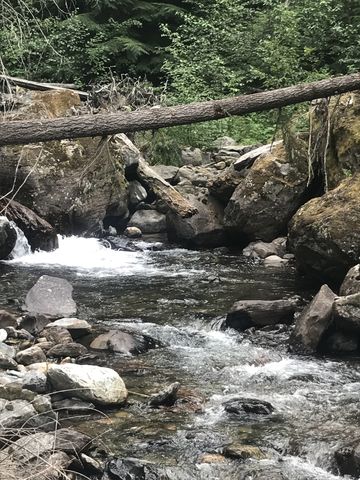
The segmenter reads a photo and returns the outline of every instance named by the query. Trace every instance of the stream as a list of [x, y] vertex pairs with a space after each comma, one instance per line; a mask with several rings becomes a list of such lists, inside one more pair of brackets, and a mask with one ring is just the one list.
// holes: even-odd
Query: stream
[[[359, 435], [360, 367], [355, 358], [339, 359], [294, 356], [287, 352], [288, 327], [280, 326], [242, 333], [219, 330], [219, 324], [234, 302], [243, 299], [278, 299], [296, 294], [310, 299], [315, 287], [297, 276], [294, 268], [268, 269], [241, 256], [208, 251], [194, 251], [137, 241], [141, 250], [132, 252], [111, 250], [95, 239], [70, 237], [60, 239], [59, 249], [51, 253], [20, 250], [14, 260], [0, 263], [1, 288], [0, 305], [5, 308], [19, 301], [21, 305], [27, 292], [41, 275], [45, 274], [67, 278], [75, 288], [73, 294], [78, 306], [78, 317], [111, 328], [126, 324], [159, 340], [164, 346], [136, 356], [109, 354], [100, 359], [101, 363], [118, 371], [130, 391], [149, 395], [177, 380], [190, 400], [176, 408], [150, 409], [145, 407], [141, 399], [132, 394], [128, 407], [91, 419], [78, 418], [73, 421], [79, 430], [99, 437], [99, 441], [114, 455], [150, 460], [161, 466], [169, 479], [326, 480], [344, 478], [332, 474], [333, 450]], [[250, 414], [236, 419], [224, 411], [223, 402], [237, 396], [269, 401], [276, 411], [268, 416]], [[228, 459], [205, 464], [203, 455], [221, 453], [223, 447], [232, 443], [258, 446], [264, 453], [264, 458], [243, 461]]]

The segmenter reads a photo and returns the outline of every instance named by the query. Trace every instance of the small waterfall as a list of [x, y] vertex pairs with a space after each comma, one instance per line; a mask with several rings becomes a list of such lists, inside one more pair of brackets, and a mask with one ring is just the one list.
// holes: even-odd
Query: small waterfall
[[10, 222], [16, 231], [17, 235], [17, 238], [15, 246], [12, 251], [10, 255], [11, 260], [12, 259], [16, 259], [30, 254], [31, 252], [31, 248], [26, 237], [24, 233], [14, 222]]

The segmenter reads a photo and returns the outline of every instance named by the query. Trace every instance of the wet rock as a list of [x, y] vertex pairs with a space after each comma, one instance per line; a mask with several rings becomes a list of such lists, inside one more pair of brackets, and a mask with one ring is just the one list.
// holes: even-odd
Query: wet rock
[[349, 270], [340, 288], [340, 295], [343, 296], [351, 295], [353, 294], [360, 293], [360, 264], [357, 264]]
[[66, 329], [62, 327], [57, 326], [53, 326], [45, 329], [43, 333], [45, 338], [49, 341], [55, 344], [61, 344], [72, 343], [73, 339], [69, 331]]
[[285, 253], [286, 247], [286, 237], [281, 237], [269, 243], [260, 241], [252, 242], [243, 250], [242, 255], [253, 258], [259, 258], [264, 259], [270, 256], [274, 255], [282, 257]]
[[16, 357], [16, 361], [24, 365], [29, 365], [34, 363], [38, 363], [46, 361], [46, 356], [41, 348], [37, 346], [33, 346], [17, 353]]
[[175, 382], [160, 392], [151, 396], [149, 400], [149, 405], [153, 407], [166, 406], [172, 406], [176, 403], [178, 391], [180, 387], [180, 383]]
[[341, 283], [350, 268], [358, 263], [360, 254], [360, 232], [358, 226], [360, 222], [360, 174], [355, 174], [354, 176], [343, 181], [338, 187], [319, 198], [312, 199], [303, 206], [294, 216], [289, 225], [289, 248], [295, 255], [298, 266], [303, 271], [308, 272], [337, 283]]
[[274, 407], [268, 402], [260, 400], [247, 398], [237, 397], [239, 398], [234, 398], [223, 403], [226, 412], [231, 414], [238, 415], [251, 414], [268, 415], [274, 412]]
[[52, 405], [53, 410], [60, 413], [64, 412], [71, 413], [85, 413], [94, 412], [96, 407], [93, 403], [83, 401], [74, 397], [75, 398], [67, 398], [59, 400], [53, 400]]
[[129, 479], [134, 480], [148, 480], [160, 478], [156, 467], [152, 463], [142, 460], [131, 458], [118, 458], [110, 460], [106, 465], [105, 468], [106, 473], [108, 473], [111, 480], [125, 480]]
[[61, 318], [50, 323], [46, 326], [47, 328], [54, 327], [59, 327], [67, 329], [71, 333], [72, 338], [76, 339], [89, 333], [92, 329], [91, 325], [85, 320], [74, 318]]
[[65, 365], [55, 365], [50, 368], [48, 373], [48, 377], [55, 391], [69, 391], [68, 395], [98, 404], [103, 405], [121, 404], [125, 402], [127, 397], [127, 391], [124, 383], [120, 376], [112, 369], [89, 365], [63, 364]]
[[323, 285], [318, 293], [311, 302], [296, 319], [295, 327], [290, 339], [290, 350], [295, 353], [306, 354], [315, 353], [325, 333], [333, 323], [333, 313], [336, 296], [327, 285]]
[[90, 348], [97, 350], [107, 350], [118, 353], [127, 354], [136, 354], [143, 353], [158, 346], [158, 343], [150, 337], [137, 332], [113, 330], [111, 330], [98, 336], [90, 343]]
[[166, 231], [166, 216], [162, 213], [160, 213], [155, 210], [137, 210], [131, 218], [128, 225], [130, 227], [136, 227], [140, 229], [143, 234], [150, 234], [161, 233]]
[[333, 333], [326, 338], [323, 343], [320, 349], [325, 351], [326, 353], [339, 354], [349, 354], [353, 353], [357, 351], [359, 347], [359, 338], [351, 334], [339, 331]]
[[[6, 207], [7, 218], [12, 221], [21, 229], [29, 243], [33, 251], [38, 249], [46, 251], [50, 251], [58, 247], [57, 231], [47, 222], [30, 209], [13, 200], [9, 204], [6, 200]], [[0, 201], [0, 210], [5, 205], [5, 201]]]
[[124, 232], [124, 235], [128, 237], [129, 238], [140, 238], [142, 235], [142, 231], [137, 227], [127, 227]]
[[17, 237], [17, 234], [15, 229], [7, 218], [3, 216], [0, 216], [0, 260], [5, 259], [8, 257], [15, 246]]
[[68, 343], [56, 345], [51, 348], [47, 351], [47, 357], [51, 357], [60, 358], [67, 357], [76, 358], [87, 353], [87, 348], [81, 344], [73, 342], [72, 343]]
[[167, 222], [168, 236], [169, 240], [183, 243], [189, 246], [217, 247], [225, 244], [226, 240], [223, 225], [223, 208], [219, 201], [207, 194], [207, 190], [190, 188], [191, 193], [184, 193], [181, 189], [180, 193], [182, 193], [199, 212], [189, 218], [183, 218], [173, 212], [169, 212], [167, 216]]
[[353, 333], [360, 333], [360, 292], [355, 294], [336, 298], [334, 305], [334, 314], [335, 324], [338, 329]]
[[239, 185], [234, 192], [225, 210], [224, 224], [227, 229], [239, 238], [269, 242], [286, 232], [288, 222], [302, 203], [307, 187], [307, 159], [300, 156], [291, 160], [283, 145], [278, 145], [269, 153], [261, 156], [256, 160], [248, 175]]
[[213, 463], [217, 464], [220, 463], [224, 463], [226, 460], [224, 456], [219, 454], [205, 454], [201, 455], [198, 461], [198, 463], [213, 464]]
[[233, 443], [223, 448], [223, 453], [225, 457], [236, 458], [236, 459], [245, 460], [249, 458], [253, 458], [259, 460], [266, 458], [265, 454], [261, 450], [259, 447], [237, 443]]
[[153, 165], [151, 168], [166, 181], [170, 183], [170, 184], [174, 184], [174, 180], [178, 172], [179, 168], [174, 166], [168, 165]]
[[0, 328], [4, 328], [9, 327], [17, 328], [18, 325], [16, 316], [13, 314], [5, 310], [0, 310]]
[[339, 469], [340, 475], [350, 475], [355, 478], [358, 478], [360, 475], [360, 444], [355, 443], [343, 447], [339, 449], [335, 452], [335, 460]]
[[237, 302], [233, 305], [231, 310], [228, 314], [222, 328], [233, 328], [239, 331], [243, 331], [254, 326], [258, 328], [268, 325], [273, 325], [281, 323], [292, 323], [294, 316], [300, 305], [300, 300], [297, 296], [292, 298], [279, 300], [245, 300]]
[[35, 314], [49, 315], [55, 317], [70, 317], [76, 313], [76, 305], [72, 297], [73, 286], [66, 280], [61, 278], [42, 275], [26, 295], [25, 307], [28, 312]]
[[274, 268], [278, 268], [283, 267], [289, 263], [290, 262], [286, 259], [284, 259], [276, 255], [271, 255], [264, 259], [264, 265], [265, 267]]
[[36, 416], [36, 411], [32, 405], [28, 402], [24, 400], [15, 400], [11, 401], [0, 399], [0, 428], [6, 429], [7, 428], [14, 428], [23, 426], [27, 422], [33, 417]]

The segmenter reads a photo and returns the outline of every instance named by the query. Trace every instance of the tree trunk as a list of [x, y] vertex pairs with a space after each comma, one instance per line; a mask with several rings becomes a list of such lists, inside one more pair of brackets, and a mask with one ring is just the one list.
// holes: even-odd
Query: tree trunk
[[122, 132], [126, 133], [135, 131], [148, 130], [219, 119], [235, 115], [239, 115], [276, 108], [360, 89], [360, 73], [336, 78], [269, 91], [219, 100], [202, 102], [179, 106], [141, 109], [130, 113], [103, 114], [40, 120], [4, 122], [1, 126], [0, 139], [0, 145], [19, 144], [74, 138], [111, 135]]

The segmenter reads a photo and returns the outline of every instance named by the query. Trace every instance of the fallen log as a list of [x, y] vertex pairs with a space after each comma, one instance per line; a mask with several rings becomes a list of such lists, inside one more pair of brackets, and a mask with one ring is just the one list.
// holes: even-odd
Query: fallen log
[[253, 112], [263, 111], [352, 91], [360, 88], [360, 73], [345, 76], [258, 93], [211, 101], [201, 102], [171, 107], [155, 107], [127, 113], [104, 114], [79, 116], [40, 120], [3, 122], [1, 126], [0, 139], [0, 145], [23, 144], [46, 141], [85, 137], [112, 135], [116, 133], [125, 133], [144, 130], [150, 130], [178, 125], [182, 125], [219, 119], [235, 115], [242, 115]]
[[170, 210], [174, 212], [183, 218], [187, 218], [192, 216], [198, 212], [197, 208], [195, 207], [186, 199], [171, 185], [166, 181], [151, 168], [142, 156], [140, 152], [132, 142], [123, 134], [119, 134], [114, 136], [113, 140], [119, 150], [121, 156], [136, 159], [137, 165], [137, 175], [148, 187], [158, 199], [162, 200]]
[[82, 100], [87, 100], [90, 95], [86, 92], [78, 90], [74, 85], [56, 84], [52, 84], [32, 81], [16, 77], [9, 76], [2, 74], [0, 76], [0, 80], [11, 85], [15, 85], [21, 87], [31, 90], [45, 91], [48, 90], [63, 90], [70, 89], [77, 93]]

